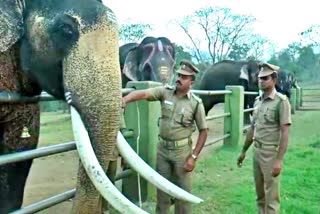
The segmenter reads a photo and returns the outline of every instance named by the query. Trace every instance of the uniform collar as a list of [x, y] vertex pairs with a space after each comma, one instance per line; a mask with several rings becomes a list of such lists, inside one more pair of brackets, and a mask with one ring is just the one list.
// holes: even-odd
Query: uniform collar
[[264, 100], [268, 98], [272, 99], [273, 101], [275, 97], [277, 92], [275, 88], [274, 88], [272, 92], [271, 92], [269, 96], [264, 98], [263, 94], [262, 96], [262, 100], [263, 98]]
[[[189, 100], [191, 99], [191, 90], [189, 90], [186, 95]], [[176, 93], [176, 86], [174, 89], [174, 93]]]

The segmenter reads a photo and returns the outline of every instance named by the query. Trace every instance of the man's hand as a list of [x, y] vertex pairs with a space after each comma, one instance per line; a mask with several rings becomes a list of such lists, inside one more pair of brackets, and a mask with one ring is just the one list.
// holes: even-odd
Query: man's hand
[[185, 171], [189, 172], [193, 171], [193, 170], [195, 167], [196, 160], [190, 155], [187, 159], [184, 166]]
[[237, 160], [237, 164], [239, 168], [242, 167], [242, 163], [245, 158], [245, 152], [241, 152], [241, 153], [238, 158]]
[[282, 166], [283, 161], [282, 160], [278, 160], [274, 163], [272, 175], [274, 177], [276, 177], [280, 174]]

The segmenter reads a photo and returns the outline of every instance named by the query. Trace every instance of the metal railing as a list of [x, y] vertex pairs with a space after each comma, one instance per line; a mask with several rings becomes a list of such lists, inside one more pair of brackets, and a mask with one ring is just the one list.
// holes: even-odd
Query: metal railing
[[[75, 142], [69, 142], [51, 146], [39, 148], [33, 150], [10, 154], [0, 156], [0, 165], [37, 158], [50, 155], [71, 151], [76, 149]], [[34, 213], [53, 206], [62, 202], [70, 199], [74, 197], [75, 193], [75, 189], [73, 189], [54, 196], [36, 203], [34, 203], [14, 212], [19, 214], [26, 213]], [[46, 93], [42, 93], [41, 95], [32, 97], [22, 96], [16, 93], [0, 92], [0, 103], [26, 103], [44, 101], [53, 101], [57, 99]], [[223, 95], [230, 94], [233, 92], [229, 90], [214, 91], [210, 91], [192, 90], [193, 93], [203, 95]], [[223, 134], [225, 135], [216, 138], [205, 144], [205, 147], [212, 145], [231, 136], [231, 134]], [[212, 120], [231, 116], [230, 112], [226, 112], [219, 115], [214, 115], [206, 117], [207, 120]], [[123, 171], [124, 172], [117, 175], [116, 180], [118, 180], [131, 175], [133, 173], [131, 169]], [[123, 95], [130, 93], [135, 90], [134, 88], [126, 88], [121, 90]], [[124, 134], [125, 137], [129, 137], [133, 135], [133, 131], [125, 133]], [[245, 95], [257, 95], [257, 92], [244, 92]], [[248, 112], [253, 110], [253, 108], [244, 110], [244, 112]]]

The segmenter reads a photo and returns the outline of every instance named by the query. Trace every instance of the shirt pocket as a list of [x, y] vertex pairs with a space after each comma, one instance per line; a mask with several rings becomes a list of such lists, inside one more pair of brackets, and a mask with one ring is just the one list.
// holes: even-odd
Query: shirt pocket
[[275, 108], [267, 108], [264, 114], [264, 118], [266, 122], [271, 123], [275, 122], [276, 121], [276, 117], [277, 109]]
[[161, 118], [171, 118], [173, 113], [174, 105], [171, 101], [170, 104], [165, 102], [162, 106], [162, 114]]
[[175, 119], [175, 122], [183, 126], [184, 127], [189, 127], [193, 126], [193, 112], [189, 109], [184, 109], [184, 111], [182, 111], [177, 114], [176, 115], [174, 119]]

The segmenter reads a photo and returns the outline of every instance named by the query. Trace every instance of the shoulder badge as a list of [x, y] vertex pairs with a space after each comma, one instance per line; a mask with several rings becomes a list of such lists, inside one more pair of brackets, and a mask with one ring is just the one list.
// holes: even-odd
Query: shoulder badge
[[197, 96], [193, 93], [191, 93], [191, 95], [198, 103], [202, 103], [202, 99]]
[[278, 92], [275, 94], [282, 100], [287, 100], [287, 96]]

